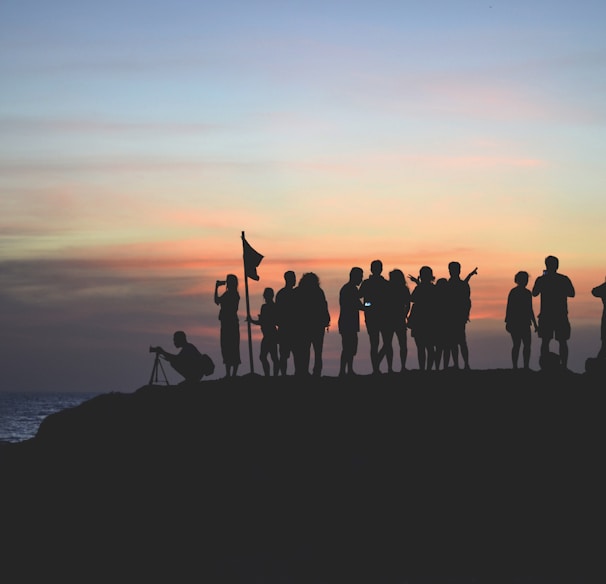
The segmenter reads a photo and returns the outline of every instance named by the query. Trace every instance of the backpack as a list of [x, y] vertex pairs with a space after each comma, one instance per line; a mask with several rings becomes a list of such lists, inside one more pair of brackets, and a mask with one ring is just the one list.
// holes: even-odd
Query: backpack
[[215, 370], [215, 365], [211, 357], [207, 354], [201, 354], [200, 360], [201, 364], [202, 376], [209, 376], [213, 374]]

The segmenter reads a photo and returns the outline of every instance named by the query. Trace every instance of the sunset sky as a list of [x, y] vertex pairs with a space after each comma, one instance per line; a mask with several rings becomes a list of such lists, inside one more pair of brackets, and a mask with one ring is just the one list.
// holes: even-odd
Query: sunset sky
[[[386, 276], [395, 267], [415, 276], [424, 263], [438, 276], [447, 276], [448, 261], [459, 260], [464, 274], [479, 267], [471, 283], [473, 308], [467, 331], [472, 369], [510, 368], [510, 340], [503, 323], [506, 299], [517, 270], [529, 271], [531, 288], [550, 253], [560, 258], [560, 271], [570, 277], [578, 293], [569, 303], [572, 327], [569, 368], [583, 373], [585, 359], [598, 353], [602, 304], [590, 291], [606, 278], [606, 255], [603, 245], [606, 214], [606, 4], [602, 1], [473, 0], [422, 2], [400, 0], [144, 1], [4, 0], [0, 4], [0, 360], [3, 390], [133, 391], [148, 382], [153, 362], [149, 344], [172, 350], [172, 332], [182, 328], [199, 349], [214, 357], [217, 378], [224, 374], [219, 347], [218, 307], [213, 302], [214, 281], [232, 272], [240, 276], [242, 374], [250, 371], [246, 328], [241, 231], [264, 258], [258, 270], [260, 281], [249, 281], [251, 313], [257, 315], [264, 287], [281, 288], [284, 270], [317, 272], [327, 296], [333, 323], [326, 339], [324, 374], [338, 374], [338, 292], [353, 265], [362, 267], [367, 276], [371, 260], [382, 259]], [[355, 366], [360, 373], [370, 373], [367, 336], [363, 327]], [[259, 330], [253, 326], [254, 370], [259, 374]], [[409, 338], [408, 368], [418, 368], [414, 341]], [[539, 340], [534, 335], [531, 367], [538, 369]], [[171, 383], [181, 379], [168, 368]]]

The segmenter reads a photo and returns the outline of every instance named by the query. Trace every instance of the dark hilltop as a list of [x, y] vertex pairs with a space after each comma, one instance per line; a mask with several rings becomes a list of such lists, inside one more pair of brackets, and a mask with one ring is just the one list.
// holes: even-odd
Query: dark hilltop
[[312, 378], [245, 376], [201, 382], [192, 386], [145, 386], [131, 393], [108, 393], [47, 417], [33, 440], [0, 446], [2, 519], [4, 568], [19, 576], [6, 582], [28, 581], [41, 575], [79, 581], [121, 581], [273, 583], [367, 583], [604, 582], [604, 563], [604, 437], [604, 376], [564, 371], [448, 371], [410, 371], [403, 374]]

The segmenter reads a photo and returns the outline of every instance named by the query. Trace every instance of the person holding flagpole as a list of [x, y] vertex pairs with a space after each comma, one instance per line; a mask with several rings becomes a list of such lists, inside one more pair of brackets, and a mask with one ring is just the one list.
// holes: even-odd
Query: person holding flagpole
[[[228, 274], [225, 281], [217, 280], [215, 285], [214, 298], [215, 303], [220, 307], [219, 315], [220, 327], [220, 344], [222, 357], [226, 372], [226, 377], [232, 377], [237, 375], [238, 368], [241, 362], [240, 351], [240, 335], [238, 311], [239, 308], [240, 296], [238, 289], [238, 279], [236, 275], [232, 274]], [[219, 295], [219, 288], [223, 286], [227, 287], [223, 293]]]

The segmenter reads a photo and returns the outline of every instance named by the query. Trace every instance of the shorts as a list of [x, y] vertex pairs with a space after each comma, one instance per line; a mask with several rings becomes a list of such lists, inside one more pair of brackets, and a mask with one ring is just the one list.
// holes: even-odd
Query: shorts
[[571, 338], [571, 328], [570, 323], [567, 317], [556, 319], [539, 315], [538, 320], [538, 336], [542, 339], [550, 339], [554, 338], [558, 341], [565, 341]]

